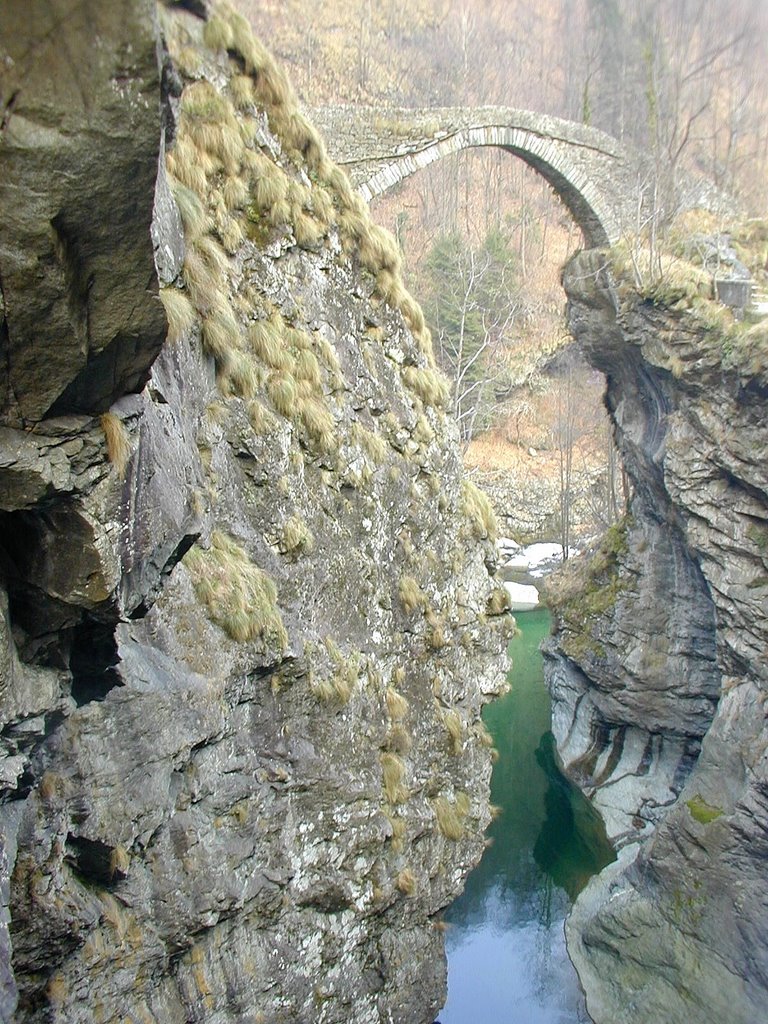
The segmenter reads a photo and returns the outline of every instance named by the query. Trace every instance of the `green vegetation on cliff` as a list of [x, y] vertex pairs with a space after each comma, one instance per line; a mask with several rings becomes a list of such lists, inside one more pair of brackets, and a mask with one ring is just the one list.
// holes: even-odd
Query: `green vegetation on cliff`
[[628, 550], [627, 534], [632, 519], [626, 516], [606, 531], [594, 553], [582, 555], [567, 562], [559, 572], [549, 579], [545, 592], [546, 602], [553, 614], [553, 628], [560, 631], [562, 649], [579, 664], [588, 657], [603, 657], [604, 651], [596, 633], [601, 619], [611, 610], [622, 593], [629, 588], [629, 580], [621, 574], [621, 558]]

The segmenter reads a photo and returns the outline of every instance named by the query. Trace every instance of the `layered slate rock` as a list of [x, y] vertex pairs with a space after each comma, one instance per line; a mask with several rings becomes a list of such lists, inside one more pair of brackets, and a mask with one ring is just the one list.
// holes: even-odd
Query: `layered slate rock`
[[[83, 4], [60, 39], [79, 104], [77, 118], [48, 95], [33, 108], [21, 87], [5, 116], [22, 118], [0, 152], [17, 207], [1, 242], [9, 396], [0, 442], [0, 658], [2, 730], [0, 993], [3, 1019], [77, 1021], [431, 1021], [445, 994], [440, 914], [483, 849], [491, 753], [479, 710], [502, 685], [509, 617], [503, 592], [493, 576], [492, 520], [480, 496], [463, 482], [456, 431], [442, 409], [446, 388], [434, 368], [420, 312], [398, 282], [395, 257], [294, 107], [283, 76], [241, 21], [225, 11], [204, 24], [205, 5], [167, 4], [157, 31], [149, 4]], [[24, 54], [39, 54], [38, 21], [13, 20], [14, 74], [25, 81]], [[68, 161], [60, 181], [31, 149], [62, 141]], [[165, 135], [175, 178], [155, 178]], [[51, 272], [34, 288], [35, 271], [47, 260]], [[50, 225], [67, 224], [64, 248]], [[34, 163], [35, 189], [21, 188]], [[42, 72], [34, 55], [29, 81]]]
[[628, 521], [617, 529], [556, 610], [558, 633], [548, 652], [550, 684], [555, 702], [555, 732], [566, 767], [593, 797], [622, 848], [618, 861], [595, 879], [578, 899], [568, 925], [569, 950], [585, 987], [590, 1012], [598, 1024], [755, 1022], [764, 1016], [768, 978], [765, 872], [768, 830], [768, 734], [765, 714], [767, 617], [768, 439], [764, 413], [768, 387], [764, 350], [756, 333], [729, 326], [708, 302], [674, 295], [664, 301], [641, 297], [599, 252], [577, 256], [564, 272], [572, 327], [591, 362], [607, 376], [606, 402], [634, 493]]

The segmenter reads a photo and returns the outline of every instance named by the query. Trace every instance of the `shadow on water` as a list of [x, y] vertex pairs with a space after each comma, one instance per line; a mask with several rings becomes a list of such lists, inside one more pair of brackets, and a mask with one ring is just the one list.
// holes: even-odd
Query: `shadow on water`
[[491, 798], [503, 811], [488, 831], [492, 844], [468, 879], [464, 893], [446, 912], [449, 990], [448, 1001], [439, 1018], [442, 1024], [576, 1024], [589, 1021], [576, 977], [565, 950], [563, 923], [573, 900], [592, 875], [615, 858], [599, 818], [587, 800], [558, 770], [550, 724], [550, 700], [544, 684], [539, 644], [549, 629], [549, 613], [542, 609], [517, 615], [521, 635], [512, 640], [512, 692], [485, 708], [484, 718], [501, 756], [493, 771]]

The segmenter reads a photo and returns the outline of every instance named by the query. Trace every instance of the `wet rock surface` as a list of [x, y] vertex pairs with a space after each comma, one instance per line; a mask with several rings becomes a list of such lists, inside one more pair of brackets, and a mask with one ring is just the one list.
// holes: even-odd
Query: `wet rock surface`
[[555, 703], [554, 729], [565, 767], [595, 800], [621, 850], [619, 860], [594, 880], [578, 899], [568, 925], [569, 950], [586, 990], [590, 1012], [598, 1024], [700, 1021], [704, 1024], [755, 1022], [764, 1014], [768, 976], [765, 873], [768, 827], [765, 690], [768, 489], [764, 411], [768, 385], [762, 367], [691, 312], [654, 305], [616, 282], [599, 252], [577, 256], [564, 273], [572, 327], [590, 361], [607, 375], [607, 403], [634, 492], [629, 518], [612, 535], [555, 609], [558, 631], [547, 650], [549, 681]]
[[[158, 283], [185, 295], [189, 282], [180, 273], [187, 246], [171, 192], [156, 177], [167, 111], [156, 55], [163, 51], [151, 4], [78, 4], [78, 19], [95, 17], [101, 43], [97, 62], [76, 17], [65, 43], [73, 83], [91, 120], [61, 113], [73, 175], [54, 177], [38, 149], [53, 144], [54, 97], [25, 108], [23, 88], [10, 115], [20, 126], [0, 144], [4, 193], [15, 190], [17, 208], [0, 242], [5, 315], [6, 424], [0, 432], [0, 665], [2, 722], [0, 834], [0, 1017], [21, 1021], [314, 1021], [430, 1023], [444, 998], [444, 962], [437, 916], [482, 853], [491, 756], [480, 717], [481, 704], [502, 687], [509, 617], [493, 576], [495, 551], [481, 522], [467, 513], [456, 433], [437, 404], [422, 402], [405, 384], [426, 361], [401, 315], [374, 295], [375, 281], [342, 248], [332, 224], [323, 239], [300, 247], [291, 226], [240, 240], [220, 262], [220, 292], [244, 334], [266, 307], [315, 352], [312, 385], [333, 427], [324, 446], [272, 401], [275, 369], [254, 367], [246, 393], [226, 384], [236, 360], [214, 359], [199, 317], [190, 314], [168, 342]], [[202, 8], [170, 4], [160, 20], [190, 64], [224, 91], [243, 61], [202, 44]], [[308, 190], [309, 177], [284, 156], [254, 101], [238, 121], [251, 153], [268, 154]], [[58, 210], [88, 285], [78, 314], [50, 225]], [[26, 15], [13, 23], [13, 73], [22, 77]], [[39, 177], [26, 205], [17, 198], [31, 166]], [[38, 290], [32, 268], [45, 258], [53, 268]], [[96, 166], [110, 182], [108, 206], [90, 170]], [[30, 324], [42, 325], [28, 347]]]

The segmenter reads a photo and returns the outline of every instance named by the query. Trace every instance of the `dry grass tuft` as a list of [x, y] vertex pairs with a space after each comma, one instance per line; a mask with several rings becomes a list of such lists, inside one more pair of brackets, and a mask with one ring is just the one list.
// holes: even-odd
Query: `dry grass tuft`
[[228, 210], [234, 210], [244, 208], [248, 201], [250, 194], [247, 184], [243, 178], [239, 176], [227, 177], [222, 187], [221, 194], [225, 205]]
[[408, 753], [412, 747], [413, 739], [410, 733], [403, 723], [399, 722], [395, 722], [389, 728], [384, 745], [386, 750], [397, 754], [404, 755]]
[[230, 81], [229, 86], [234, 107], [239, 110], [245, 112], [249, 111], [254, 103], [254, 92], [253, 81], [251, 77], [247, 75], [234, 75]]
[[322, 375], [319, 363], [316, 357], [311, 351], [301, 349], [295, 357], [294, 362], [294, 374], [297, 380], [303, 380], [307, 381], [312, 385], [314, 389], [320, 389], [322, 382]]
[[398, 874], [395, 885], [400, 892], [409, 897], [413, 897], [417, 891], [417, 881], [415, 876], [409, 868], [405, 868]]
[[250, 325], [248, 332], [248, 339], [251, 351], [266, 365], [275, 370], [288, 370], [291, 364], [291, 359], [285, 347], [284, 328], [282, 317], [274, 315], [268, 319], [256, 321]]
[[118, 845], [112, 851], [110, 858], [110, 874], [112, 878], [119, 876], [125, 877], [128, 873], [130, 866], [130, 855], [124, 847]]
[[213, 15], [206, 23], [203, 30], [203, 42], [209, 49], [217, 51], [230, 49], [233, 44], [233, 32], [231, 26], [225, 19], [218, 15]]
[[231, 357], [232, 353], [238, 350], [240, 343], [240, 330], [231, 308], [224, 302], [217, 302], [208, 312], [203, 320], [201, 333], [204, 351], [209, 355], [213, 357], [218, 367], [226, 371], [232, 361]]
[[310, 439], [316, 444], [320, 451], [328, 453], [334, 451], [337, 446], [336, 426], [333, 416], [320, 399], [311, 396], [302, 398], [299, 402], [297, 408], [298, 419], [306, 431]]
[[171, 187], [174, 199], [179, 210], [187, 242], [191, 243], [205, 234], [210, 228], [210, 221], [202, 201], [196, 192], [177, 181], [171, 181]]
[[223, 393], [228, 396], [236, 396], [245, 400], [249, 400], [253, 398], [260, 384], [259, 372], [249, 357], [241, 351], [232, 351], [229, 355], [225, 370], [220, 375], [219, 385]]
[[503, 614], [510, 606], [510, 601], [509, 594], [505, 587], [501, 586], [493, 590], [487, 605], [486, 614], [493, 616]]
[[456, 710], [448, 710], [443, 715], [443, 721], [450, 740], [451, 751], [454, 756], [459, 756], [462, 754], [464, 745], [464, 729], [461, 717]]
[[302, 248], [311, 250], [317, 248], [323, 240], [325, 233], [325, 228], [308, 213], [301, 209], [294, 208], [292, 215], [292, 225], [297, 244]]
[[400, 581], [398, 589], [400, 600], [406, 612], [410, 614], [418, 609], [426, 610], [428, 606], [428, 600], [415, 578], [409, 575], [404, 575]]
[[474, 536], [479, 539], [487, 539], [494, 543], [498, 538], [498, 526], [495, 514], [488, 498], [471, 480], [463, 479], [461, 485], [461, 510], [471, 525]]
[[404, 784], [405, 772], [405, 766], [401, 758], [395, 753], [388, 752], [382, 754], [380, 759], [382, 768], [383, 786], [388, 802], [392, 805], [405, 803], [409, 799], [410, 793]]
[[469, 800], [465, 793], [457, 792], [453, 801], [443, 797], [436, 798], [433, 802], [433, 808], [440, 832], [448, 839], [452, 841], [458, 841], [466, 835], [466, 820], [468, 816], [470, 807]]
[[121, 419], [110, 411], [100, 416], [100, 423], [104, 434], [109, 461], [114, 466], [119, 478], [123, 480], [131, 454], [130, 438], [126, 427]]
[[348, 703], [358, 686], [359, 682], [361, 658], [359, 654], [344, 655], [338, 646], [331, 637], [326, 637], [325, 643], [332, 665], [332, 675], [318, 678], [313, 677], [310, 682], [310, 688], [314, 695], [325, 702], [338, 700], [343, 704]]
[[206, 551], [194, 545], [185, 556], [183, 561], [190, 574], [198, 597], [206, 607], [209, 617], [236, 642], [248, 642], [259, 640], [282, 651], [287, 645], [288, 639], [277, 604], [277, 592], [274, 582], [257, 566], [253, 563], [245, 549], [221, 531], [217, 530], [212, 534], [210, 548]]
[[297, 397], [296, 385], [293, 378], [282, 372], [273, 372], [267, 382], [267, 392], [271, 402], [278, 413], [287, 418], [291, 418], [295, 414]]
[[49, 1003], [53, 1007], [61, 1007], [65, 1002], [70, 992], [69, 984], [65, 977], [59, 972], [51, 976], [46, 987], [46, 992]]
[[393, 722], [398, 722], [404, 720], [407, 715], [409, 708], [409, 701], [392, 686], [388, 686], [386, 693], [386, 703], [389, 716]]
[[419, 397], [426, 405], [438, 408], [445, 407], [450, 396], [450, 384], [443, 374], [436, 370], [428, 367], [405, 366], [402, 371], [402, 376], [405, 386]]
[[474, 727], [474, 731], [482, 745], [488, 748], [493, 748], [494, 742], [492, 735], [483, 721], [479, 720]]
[[197, 317], [193, 306], [187, 294], [176, 288], [168, 287], [160, 290], [159, 297], [164, 307], [168, 325], [167, 340], [170, 344], [177, 344], [191, 331], [195, 324]]
[[391, 840], [392, 849], [396, 852], [402, 852], [407, 831], [407, 823], [405, 819], [397, 815], [385, 815], [390, 823], [392, 831]]
[[277, 421], [273, 414], [258, 400], [254, 400], [249, 402], [247, 410], [250, 423], [255, 433], [260, 436], [265, 436], [274, 431], [277, 427]]
[[315, 543], [311, 530], [300, 516], [294, 514], [283, 524], [280, 541], [280, 549], [283, 553], [296, 555], [311, 553], [314, 549]]

